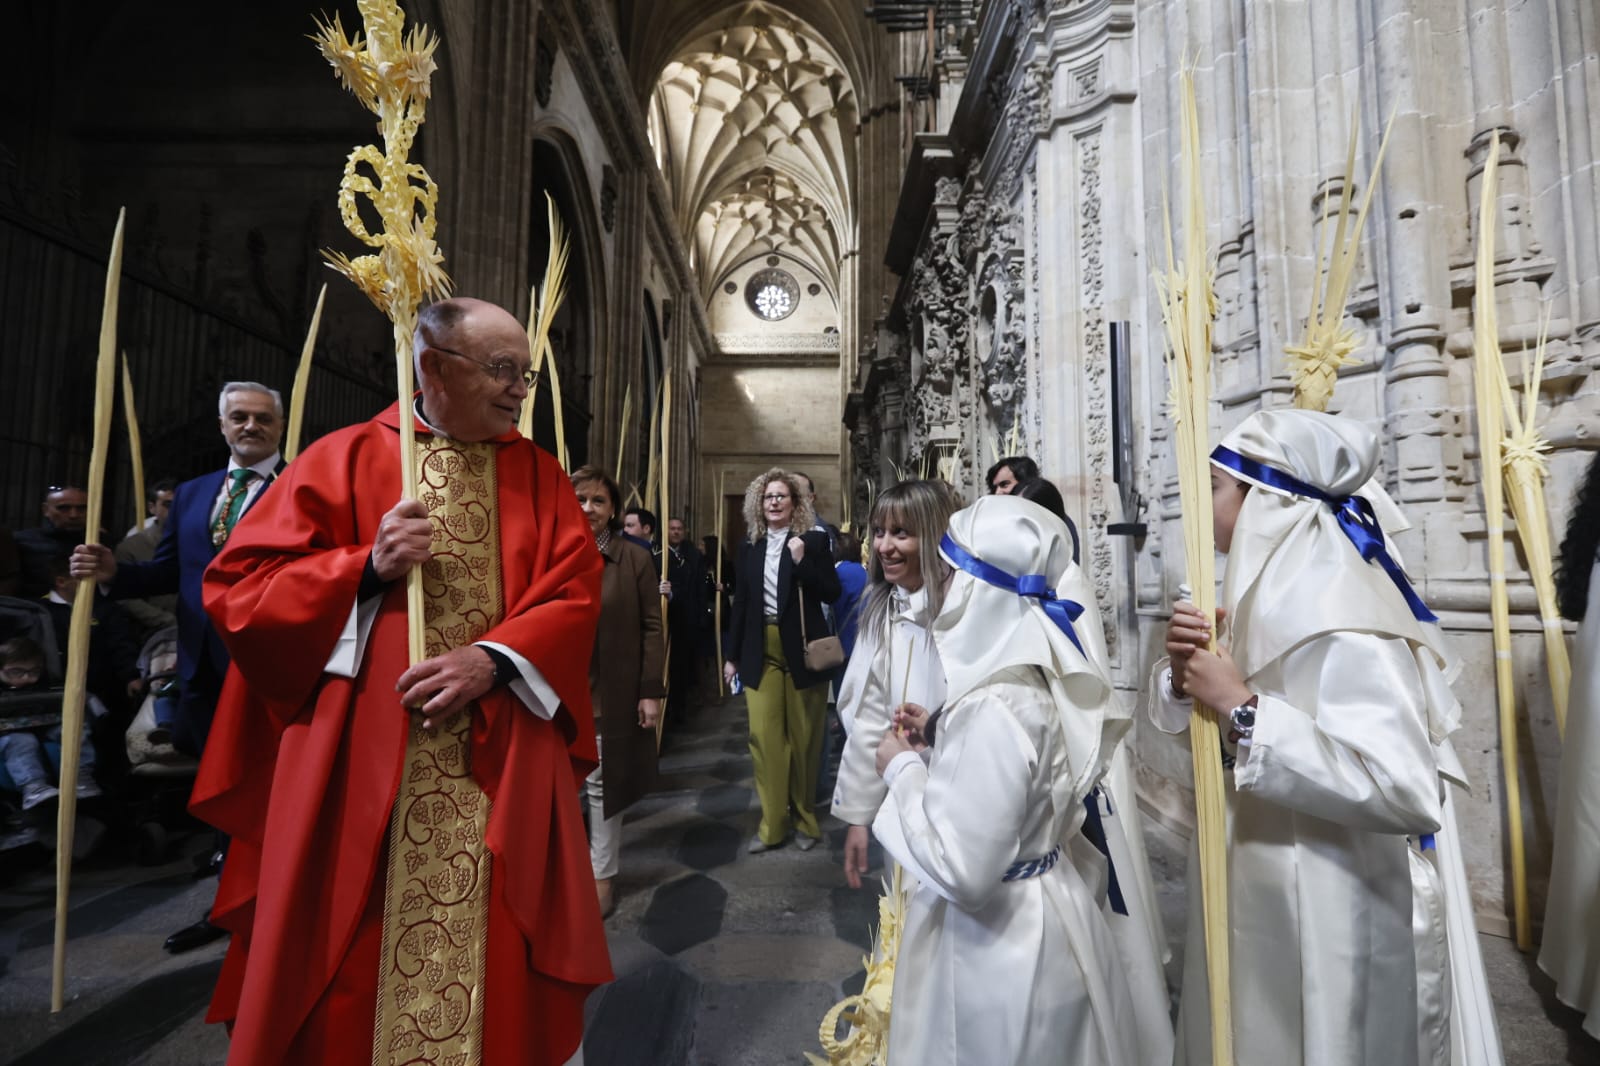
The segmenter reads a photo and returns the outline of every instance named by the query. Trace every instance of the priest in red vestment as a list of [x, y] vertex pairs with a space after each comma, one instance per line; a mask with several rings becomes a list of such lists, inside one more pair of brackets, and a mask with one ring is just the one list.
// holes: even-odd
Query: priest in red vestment
[[[318, 441], [289, 466], [205, 574], [204, 603], [234, 660], [193, 796], [192, 810], [233, 837], [212, 918], [234, 934], [208, 1017], [231, 1026], [230, 1066], [294, 1064], [563, 1064], [580, 1047], [585, 996], [612, 976], [577, 796], [596, 758], [587, 670], [598, 614], [602, 561], [560, 465], [516, 433], [517, 415], [532, 380], [526, 334], [512, 315], [480, 300], [452, 299], [424, 308], [416, 333], [419, 399]], [[426, 632], [424, 660], [408, 664], [405, 574], [422, 566]], [[416, 419], [419, 500], [401, 500], [398, 418]]]

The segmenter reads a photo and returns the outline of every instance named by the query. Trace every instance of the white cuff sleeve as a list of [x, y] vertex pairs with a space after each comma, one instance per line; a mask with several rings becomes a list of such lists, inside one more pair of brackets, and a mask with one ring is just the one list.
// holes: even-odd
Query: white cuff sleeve
[[507, 687], [536, 715], [547, 720], [552, 718], [561, 704], [560, 699], [535, 665], [510, 647], [495, 642], [479, 641], [476, 646], [492, 649], [504, 655], [514, 664], [520, 676], [510, 681]]
[[1158, 668], [1154, 682], [1154, 691], [1149, 701], [1148, 712], [1152, 723], [1158, 730], [1170, 734], [1178, 734], [1187, 730], [1193, 709], [1193, 700], [1186, 696], [1180, 697], [1174, 692], [1170, 665]]
[[894, 757], [886, 767], [882, 776], [886, 784], [892, 787], [894, 780], [908, 767], [922, 762], [920, 755], [914, 751], [903, 751]]
[[382, 596], [374, 596], [354, 604], [346, 623], [324, 668], [325, 672], [339, 677], [354, 678], [358, 672], [363, 659], [368, 638], [382, 600]]
[[[360, 669], [368, 639], [382, 599], [376, 596], [354, 605], [325, 668], [326, 673], [354, 679]], [[520, 676], [509, 682], [508, 687], [534, 714], [546, 719], [552, 718], [561, 701], [540, 671], [527, 659], [509, 647], [495, 642], [478, 642], [479, 646], [491, 648], [506, 656], [515, 666]]]

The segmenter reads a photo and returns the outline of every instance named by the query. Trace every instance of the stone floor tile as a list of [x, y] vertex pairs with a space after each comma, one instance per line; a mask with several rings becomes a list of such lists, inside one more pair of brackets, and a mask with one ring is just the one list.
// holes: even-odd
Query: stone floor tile
[[719, 935], [728, 899], [727, 889], [712, 878], [697, 873], [688, 875], [656, 889], [640, 923], [639, 936], [666, 954], [672, 955]]

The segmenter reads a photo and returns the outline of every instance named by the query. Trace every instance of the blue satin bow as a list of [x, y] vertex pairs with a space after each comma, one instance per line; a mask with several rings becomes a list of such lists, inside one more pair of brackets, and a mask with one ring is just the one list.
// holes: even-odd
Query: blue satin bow
[[[1085, 609], [1075, 601], [1058, 598], [1045, 575], [1032, 574], [1015, 577], [967, 552], [945, 534], [941, 541], [941, 550], [957, 568], [990, 585], [1026, 598], [1034, 599], [1044, 610], [1047, 616], [1071, 641], [1081, 654], [1087, 655], [1072, 625]], [[1114, 913], [1126, 915], [1127, 909], [1107, 844], [1098, 803], [1099, 790], [1097, 787], [1082, 799], [1086, 809], [1086, 819], [1081, 830], [1090, 843], [1106, 857], [1108, 866], [1108, 897]]]
[[990, 585], [1026, 598], [1034, 599], [1044, 610], [1047, 616], [1071, 641], [1081, 654], [1087, 655], [1073, 627], [1073, 622], [1084, 612], [1084, 607], [1075, 601], [1058, 598], [1045, 575], [1033, 574], [1015, 577], [967, 552], [945, 534], [941, 541], [941, 550], [957, 568]]
[[1378, 562], [1401, 593], [1415, 619], [1421, 622], [1438, 622], [1437, 616], [1430, 611], [1410, 583], [1404, 572], [1387, 550], [1384, 533], [1369, 501], [1358, 495], [1335, 497], [1278, 469], [1248, 458], [1220, 445], [1211, 452], [1211, 461], [1271, 488], [1316, 500], [1332, 508], [1342, 530], [1366, 562]]

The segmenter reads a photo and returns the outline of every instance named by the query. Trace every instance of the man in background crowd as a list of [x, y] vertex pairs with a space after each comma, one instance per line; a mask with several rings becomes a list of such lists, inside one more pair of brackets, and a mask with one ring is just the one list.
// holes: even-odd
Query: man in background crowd
[[1040, 476], [1037, 462], [1026, 456], [1011, 456], [1000, 459], [988, 469], [985, 480], [990, 494], [999, 495], [1012, 495], [1021, 483]]
[[77, 544], [87, 539], [84, 530], [87, 514], [87, 495], [83, 488], [71, 485], [58, 485], [47, 488], [41, 508], [42, 520], [39, 526], [16, 531], [14, 538], [18, 560], [18, 596], [31, 599], [47, 596], [53, 589], [52, 565], [54, 561], [67, 558]]
[[674, 591], [668, 611], [670, 681], [666, 722], [673, 726], [681, 724], [681, 715], [695, 686], [698, 633], [704, 610], [704, 560], [688, 536], [684, 519], [675, 516], [667, 519], [666, 580]]
[[[119, 564], [144, 563], [153, 559], [166, 527], [177, 482], [173, 478], [164, 478], [150, 485], [145, 492], [148, 516], [141, 525], [133, 528], [117, 546], [114, 553]], [[160, 630], [176, 624], [177, 594], [156, 594], [143, 599], [127, 598], [121, 604], [137, 627], [141, 643]]]

